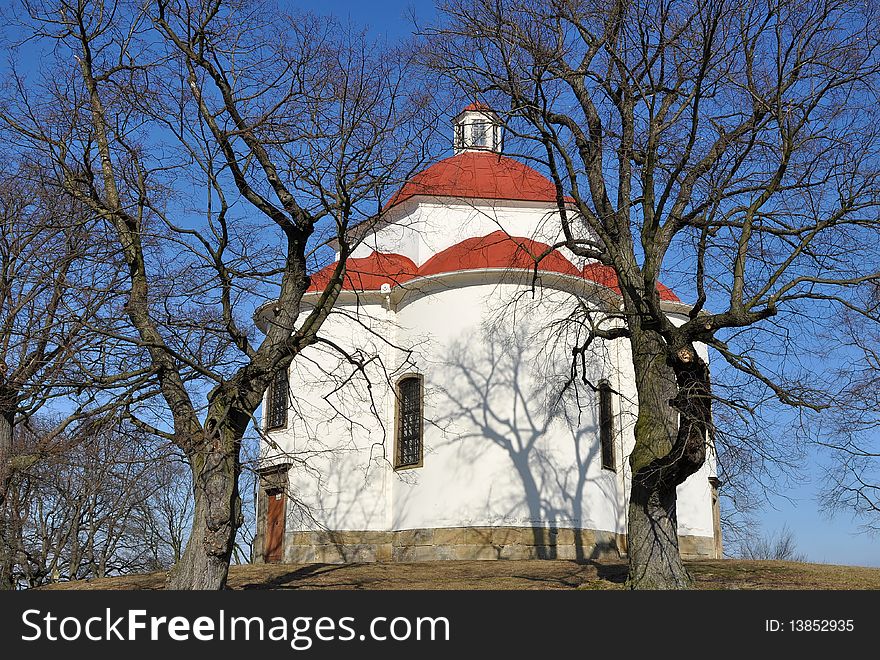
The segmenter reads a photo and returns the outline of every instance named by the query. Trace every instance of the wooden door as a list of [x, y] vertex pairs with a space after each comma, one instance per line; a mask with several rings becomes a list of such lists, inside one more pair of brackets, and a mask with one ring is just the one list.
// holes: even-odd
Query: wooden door
[[264, 546], [264, 561], [268, 563], [276, 563], [281, 561], [282, 556], [285, 521], [285, 497], [282, 490], [273, 490], [267, 492], [268, 507], [267, 505], [266, 532]]

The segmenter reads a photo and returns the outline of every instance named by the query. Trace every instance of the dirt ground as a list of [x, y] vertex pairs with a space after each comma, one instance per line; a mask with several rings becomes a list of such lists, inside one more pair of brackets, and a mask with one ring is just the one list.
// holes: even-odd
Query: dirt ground
[[[440, 561], [436, 562], [334, 565], [328, 564], [266, 564], [233, 566], [230, 571], [229, 587], [236, 590], [251, 589], [403, 589], [432, 590], [441, 589], [464, 590], [489, 589], [516, 590], [581, 589], [622, 589], [626, 576], [626, 565], [622, 562], [578, 562], [553, 560], [531, 560], [527, 561]], [[686, 562], [696, 580], [696, 589], [880, 589], [880, 569], [790, 562], [730, 560], [702, 560]], [[144, 590], [164, 588], [165, 572], [48, 585], [45, 589], [68, 589]]]

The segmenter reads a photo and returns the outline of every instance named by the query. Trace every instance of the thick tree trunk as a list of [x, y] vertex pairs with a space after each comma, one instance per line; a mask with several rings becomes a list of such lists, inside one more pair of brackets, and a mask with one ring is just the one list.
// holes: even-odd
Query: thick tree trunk
[[0, 506], [0, 591], [14, 590], [16, 586], [13, 580], [13, 576], [15, 563], [15, 555], [16, 549], [13, 542], [13, 536], [7, 522], [7, 514], [5, 506]]
[[692, 584], [692, 580], [681, 559], [677, 532], [676, 489], [647, 488], [633, 482], [629, 509], [628, 532], [629, 574], [628, 586], [634, 589], [688, 589]]
[[219, 442], [226, 447], [213, 447], [206, 451], [196, 451], [190, 457], [194, 488], [194, 509], [191, 533], [181, 559], [170, 572], [166, 587], [170, 589], [205, 590], [219, 590], [225, 587], [236, 534], [240, 519], [240, 501], [238, 489], [238, 443], [227, 438], [227, 442]]
[[15, 551], [7, 523], [7, 511], [6, 507], [7, 495], [12, 476], [12, 442], [14, 419], [14, 413], [4, 411], [0, 416], [0, 590], [11, 590], [15, 588], [12, 576], [13, 572]]
[[[14, 419], [14, 411], [7, 410], [7, 407], [0, 402], [0, 510], [4, 506], [8, 489], [12, 476], [13, 469], [12, 462], [12, 446]], [[5, 398], [1, 393], [0, 398]]]
[[13, 578], [17, 554], [20, 548], [20, 540], [17, 527], [14, 523], [14, 518], [9, 514], [8, 503], [9, 490], [17, 469], [25, 469], [34, 461], [36, 457], [13, 457], [13, 439], [17, 396], [11, 389], [4, 387], [0, 392], [0, 590], [13, 590], [17, 588]]
[[635, 429], [635, 444], [630, 460], [633, 475], [628, 522], [629, 587], [635, 589], [683, 589], [692, 586], [692, 580], [681, 559], [677, 532], [676, 487], [704, 463], [706, 451], [706, 431], [709, 421], [709, 391], [708, 368], [690, 344], [677, 350], [666, 345], [659, 333], [636, 326], [631, 337], [638, 396], [639, 411]]

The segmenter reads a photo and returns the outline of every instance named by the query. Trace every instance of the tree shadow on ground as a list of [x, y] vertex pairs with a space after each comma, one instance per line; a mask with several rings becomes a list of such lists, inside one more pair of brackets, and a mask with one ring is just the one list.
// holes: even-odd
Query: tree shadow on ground
[[274, 589], [283, 588], [297, 588], [294, 583], [301, 579], [331, 573], [346, 568], [346, 564], [316, 564], [303, 565], [291, 571], [270, 577], [261, 581], [251, 581], [243, 583], [237, 586], [238, 589], [247, 590]]
[[[628, 566], [624, 563], [611, 563], [588, 560], [579, 560], [571, 562], [577, 566], [571, 572], [561, 575], [538, 575], [516, 574], [515, 578], [530, 582], [535, 582], [569, 588], [577, 588], [595, 579], [602, 580], [616, 584], [624, 584], [628, 576]], [[592, 571], [585, 571], [584, 567], [590, 567]]]

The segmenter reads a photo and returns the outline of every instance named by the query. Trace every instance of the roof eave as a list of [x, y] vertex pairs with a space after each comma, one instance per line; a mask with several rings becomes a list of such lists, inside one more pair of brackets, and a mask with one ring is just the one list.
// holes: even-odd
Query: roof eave
[[[389, 297], [393, 304], [397, 305], [406, 293], [416, 290], [416, 286], [421, 284], [428, 285], [440, 284], [458, 279], [472, 279], [479, 274], [511, 275], [516, 274], [520, 280], [522, 275], [532, 273], [531, 269], [505, 268], [477, 268], [437, 273], [415, 277], [403, 283], [392, 285], [390, 293], [385, 293], [377, 289], [358, 291], [347, 289], [340, 291], [337, 302], [342, 304], [359, 303], [382, 303]], [[607, 303], [619, 305], [622, 300], [621, 295], [612, 288], [598, 282], [579, 276], [551, 271], [538, 271], [545, 283], [554, 282], [564, 284], [564, 289], [569, 290], [586, 286], [591, 292], [600, 293]], [[660, 300], [661, 310], [667, 313], [688, 314], [693, 307], [681, 301]], [[260, 318], [275, 301], [268, 301], [257, 308], [253, 316], [256, 325], [264, 333], [266, 324], [261, 323]], [[307, 291], [303, 296], [303, 302], [315, 301], [323, 292], [319, 291]]]

